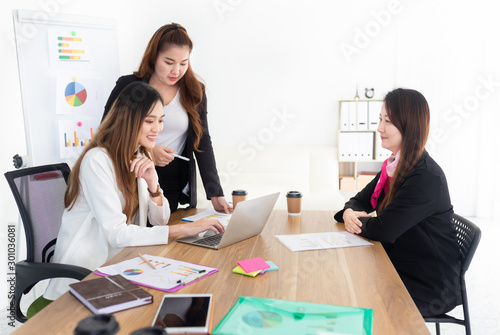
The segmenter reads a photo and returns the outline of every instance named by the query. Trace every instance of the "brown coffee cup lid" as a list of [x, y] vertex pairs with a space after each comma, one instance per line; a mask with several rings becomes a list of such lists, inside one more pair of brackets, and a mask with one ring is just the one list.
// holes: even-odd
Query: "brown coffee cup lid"
[[232, 195], [237, 196], [243, 196], [248, 194], [246, 190], [233, 190], [232, 193]]
[[300, 198], [302, 197], [302, 193], [298, 191], [289, 191], [288, 193], [287, 191], [286, 197], [291, 198]]

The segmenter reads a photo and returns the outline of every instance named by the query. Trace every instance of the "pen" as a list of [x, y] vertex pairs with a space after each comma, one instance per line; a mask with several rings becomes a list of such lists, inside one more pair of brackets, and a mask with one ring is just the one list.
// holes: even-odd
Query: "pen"
[[139, 253], [139, 257], [151, 267], [154, 269], [156, 269], [155, 266], [150, 263], [143, 255]]
[[190, 159], [186, 157], [179, 155], [175, 153], [166, 152], [168, 153], [168, 154], [173, 156], [177, 158], [179, 158], [186, 161], [190, 161]]
[[[204, 276], [202, 275], [198, 275], [200, 276], [194, 276], [183, 281], [184, 280], [179, 279], [177, 282], [177, 284], [179, 284], [186, 285], [186, 284], [202, 277]], [[201, 274], [206, 272], [206, 270], [201, 270], [196, 274]]]

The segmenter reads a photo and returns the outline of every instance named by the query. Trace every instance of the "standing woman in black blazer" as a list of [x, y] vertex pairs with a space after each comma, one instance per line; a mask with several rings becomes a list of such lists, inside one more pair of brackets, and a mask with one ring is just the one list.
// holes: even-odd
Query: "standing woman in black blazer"
[[[336, 213], [335, 219], [340, 222], [344, 222], [347, 231], [382, 243], [395, 268], [423, 316], [439, 315], [448, 312], [461, 303], [459, 277], [460, 269], [459, 252], [456, 240], [456, 233], [451, 220], [453, 212], [445, 176], [442, 170], [424, 149], [428, 137], [430, 122], [430, 112], [426, 99], [418, 91], [398, 88], [388, 93], [384, 100], [378, 128], [384, 148], [392, 151], [392, 155], [383, 163], [382, 170], [365, 188], [347, 202], [343, 210]], [[375, 211], [377, 216], [369, 215]]]
[[[193, 46], [185, 28], [180, 25], [174, 23], [165, 25], [158, 29], [149, 42], [138, 70], [131, 75], [123, 76], [118, 79], [105, 107], [103, 118], [104, 119], [119, 93], [130, 83], [136, 81], [144, 81], [156, 89], [161, 95], [164, 102], [164, 128], [156, 140], [157, 144], [153, 150], [160, 186], [169, 203], [171, 212], [175, 211], [179, 204], [187, 204], [191, 207], [196, 207], [197, 202], [196, 185], [196, 166], [193, 158], [195, 154], [206, 193], [207, 198], [211, 200], [215, 209], [229, 213], [231, 207], [225, 200], [217, 171], [213, 149], [208, 129], [207, 112], [207, 102], [204, 85], [199, 82], [190, 65], [189, 59]], [[174, 157], [171, 153], [177, 153], [190, 159], [189, 162]]]

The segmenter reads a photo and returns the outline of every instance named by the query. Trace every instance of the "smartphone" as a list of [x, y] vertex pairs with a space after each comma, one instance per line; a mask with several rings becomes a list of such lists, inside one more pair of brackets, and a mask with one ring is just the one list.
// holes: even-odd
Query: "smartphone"
[[211, 322], [213, 306], [212, 305], [212, 294], [168, 294], [163, 296], [153, 322], [152, 326], [160, 327], [166, 330], [168, 334], [208, 334]]

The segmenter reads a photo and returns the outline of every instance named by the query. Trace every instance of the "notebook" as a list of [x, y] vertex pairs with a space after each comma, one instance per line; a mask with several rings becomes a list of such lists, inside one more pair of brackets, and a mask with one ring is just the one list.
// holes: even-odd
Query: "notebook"
[[270, 215], [279, 195], [280, 192], [257, 198], [239, 202], [232, 215], [225, 232], [221, 234], [215, 234], [211, 231], [207, 231], [203, 236], [195, 235], [178, 238], [177, 241], [183, 243], [215, 249], [220, 249], [233, 244], [257, 235], [261, 233]]
[[107, 277], [77, 282], [70, 285], [70, 292], [95, 314], [106, 314], [146, 304], [152, 303], [153, 299], [152, 295], [120, 275], [115, 275]]

